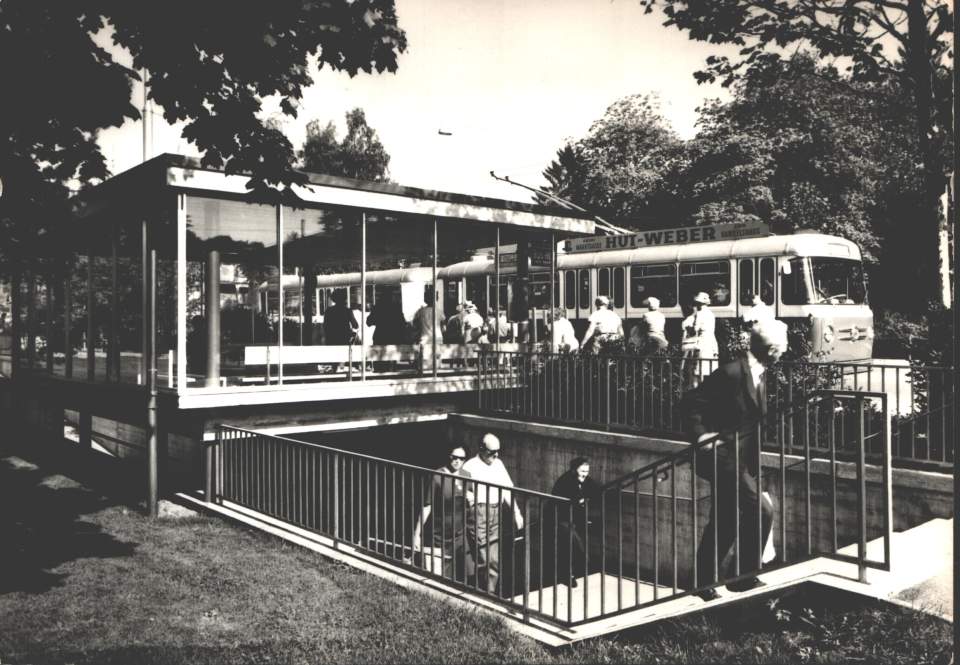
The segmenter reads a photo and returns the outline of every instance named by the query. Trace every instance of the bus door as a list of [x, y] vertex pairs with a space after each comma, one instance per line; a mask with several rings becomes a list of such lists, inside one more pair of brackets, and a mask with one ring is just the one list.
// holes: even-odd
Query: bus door
[[779, 309], [777, 305], [776, 290], [776, 261], [774, 257], [767, 257], [759, 259], [758, 284], [758, 291], [763, 302], [774, 309], [775, 315], [779, 315]]
[[610, 301], [611, 307], [622, 319], [626, 319], [625, 284], [625, 271], [624, 267], [603, 267], [597, 269], [597, 295], [607, 296]]
[[462, 287], [462, 279], [447, 279], [443, 285], [443, 310], [444, 320], [448, 319], [456, 313], [456, 308], [465, 298], [461, 295]]
[[565, 311], [566, 317], [573, 322], [577, 317], [577, 270], [564, 270], [563, 273], [563, 290], [561, 296], [562, 305]]
[[752, 306], [752, 301], [753, 297], [757, 292], [757, 277], [756, 260], [752, 258], [739, 259], [737, 275], [737, 294], [738, 292], [736, 316], [741, 318], [745, 310]]
[[577, 312], [576, 316], [577, 320], [586, 321], [589, 317], [592, 310], [591, 273], [591, 269], [587, 268], [582, 268], [577, 270], [577, 280], [576, 284], [577, 298]]
[[740, 259], [738, 267], [738, 287], [737, 316], [741, 315], [745, 309], [751, 306], [753, 296], [759, 294], [763, 303], [773, 308], [776, 308], [776, 261], [772, 256], [756, 259]]

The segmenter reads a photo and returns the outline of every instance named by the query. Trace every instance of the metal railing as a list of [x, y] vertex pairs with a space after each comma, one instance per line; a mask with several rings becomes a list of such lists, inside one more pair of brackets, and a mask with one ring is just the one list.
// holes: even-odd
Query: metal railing
[[[572, 424], [597, 429], [667, 435], [682, 435], [680, 406], [684, 393], [719, 366], [717, 360], [606, 354], [559, 354], [543, 352], [499, 352], [482, 349], [478, 366], [478, 407], [480, 411], [552, 423]], [[818, 390], [849, 390], [859, 392], [881, 392], [887, 395], [892, 428], [894, 463], [927, 466], [939, 469], [952, 468], [954, 452], [952, 398], [955, 387], [952, 368], [853, 363], [782, 362], [766, 372], [767, 411], [773, 415], [787, 410]], [[803, 425], [799, 414], [785, 423], [782, 434], [793, 440]]]
[[[832, 425], [813, 434], [828, 440], [829, 463], [812, 460], [810, 444], [801, 458], [781, 449], [775, 471], [765, 474], [762, 454], [756, 449], [760, 481], [769, 476], [778, 487], [778, 561], [752, 567], [743, 542], [760, 543], [755, 561], [762, 561], [762, 541], [741, 523], [740, 511], [726, 510], [741, 503], [739, 483], [702, 481], [704, 463], [712, 466], [712, 478], [721, 478], [724, 459], [739, 468], [744, 440], [721, 446], [716, 439], [706, 441], [610, 482], [580, 509], [569, 498], [495, 484], [320, 445], [220, 425], [206, 453], [206, 501], [236, 504], [331, 539], [334, 547], [355, 555], [381, 559], [520, 612], [527, 618], [535, 617], [562, 625], [573, 625], [687, 595], [773, 567], [823, 555], [853, 560], [860, 568], [889, 566], [889, 445], [885, 445], [882, 472], [868, 471], [865, 454], [870, 433], [859, 429], [853, 445]], [[732, 573], [722, 571], [716, 550], [709, 580], [697, 573], [696, 557], [701, 524], [712, 524], [714, 549], [725, 529], [733, 528], [734, 561]], [[866, 410], [871, 399], [887, 410], [883, 393], [818, 393], [805, 408], [834, 411], [838, 399], [851, 400], [857, 409]], [[882, 493], [883, 517], [879, 525], [866, 512], [869, 475], [872, 489]], [[885, 559], [870, 559], [865, 546], [869, 537], [885, 536]], [[858, 453], [849, 463], [839, 459], [837, 441]], [[855, 543], [859, 549], [852, 558], [837, 554], [838, 548]], [[824, 510], [830, 512], [830, 529], [812, 528], [815, 520], [823, 521]], [[426, 504], [431, 507], [429, 521], [423, 517]]]

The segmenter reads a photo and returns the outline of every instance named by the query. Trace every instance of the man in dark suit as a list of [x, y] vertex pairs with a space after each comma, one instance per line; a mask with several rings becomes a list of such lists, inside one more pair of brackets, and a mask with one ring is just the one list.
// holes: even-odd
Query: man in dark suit
[[[745, 356], [720, 366], [694, 391], [684, 399], [684, 427], [692, 443], [717, 438], [715, 478], [713, 443], [697, 453], [697, 475], [713, 483], [717, 504], [703, 534], [697, 553], [697, 585], [709, 584], [734, 543], [737, 511], [740, 519], [740, 572], [759, 570], [759, 548], [768, 536], [772, 525], [773, 509], [760, 486], [758, 425], [765, 414], [764, 369], [779, 359], [787, 348], [787, 329], [785, 324], [774, 319], [760, 321], [751, 329], [749, 350]], [[731, 591], [743, 591], [764, 585], [755, 576], [727, 586]], [[713, 600], [720, 596], [711, 588], [698, 593], [705, 600]], [[735, 468], [734, 448], [739, 432], [739, 468]], [[714, 529], [717, 533], [716, 556], [714, 560]], [[757, 525], [758, 503], [762, 514], [761, 523]], [[739, 484], [739, 507], [735, 498]]]

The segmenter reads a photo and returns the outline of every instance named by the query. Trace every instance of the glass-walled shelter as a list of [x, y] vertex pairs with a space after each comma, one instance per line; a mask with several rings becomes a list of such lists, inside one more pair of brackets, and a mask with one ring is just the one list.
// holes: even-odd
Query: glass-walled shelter
[[544, 338], [547, 309], [563, 298], [555, 279], [556, 243], [568, 237], [594, 233], [594, 223], [585, 215], [550, 207], [315, 175], [280, 204], [256, 198], [247, 190], [247, 177], [205, 169], [189, 158], [164, 154], [102, 184], [85, 197], [60, 251], [16, 276], [3, 292], [3, 370], [39, 372], [74, 381], [142, 385], [153, 371], [158, 385], [184, 395], [259, 391], [357, 382], [374, 386], [435, 382], [475, 374], [476, 351], [483, 345], [535, 344]]

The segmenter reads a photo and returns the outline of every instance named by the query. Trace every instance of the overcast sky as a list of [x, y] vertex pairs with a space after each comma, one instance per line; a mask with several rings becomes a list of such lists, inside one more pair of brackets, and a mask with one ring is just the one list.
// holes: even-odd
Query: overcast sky
[[[662, 14], [645, 15], [636, 0], [396, 0], [399, 21], [408, 38], [408, 51], [401, 55], [396, 74], [350, 76], [325, 70], [315, 74], [315, 85], [305, 93], [298, 119], [285, 120], [285, 131], [296, 147], [301, 146], [309, 119], [335, 120], [341, 138], [345, 129], [344, 112], [361, 106], [391, 157], [390, 177], [399, 184], [528, 201], [529, 192], [491, 179], [489, 171], [536, 186], [544, 183], [541, 172], [568, 138], [581, 138], [612, 102], [629, 94], [656, 93], [661, 99], [664, 114], [684, 139], [695, 134], [696, 108], [708, 97], [727, 97], [720, 85], [697, 86], [692, 74], [717, 47], [689, 40], [684, 32], [662, 26]], [[133, 167], [142, 159], [142, 127], [139, 122], [103, 132], [102, 142], [114, 173]], [[196, 150], [157, 114], [151, 124], [152, 154], [163, 152], [196, 154]], [[269, 114], [277, 108], [267, 100], [263, 113]], [[453, 134], [441, 137], [439, 129]]]

